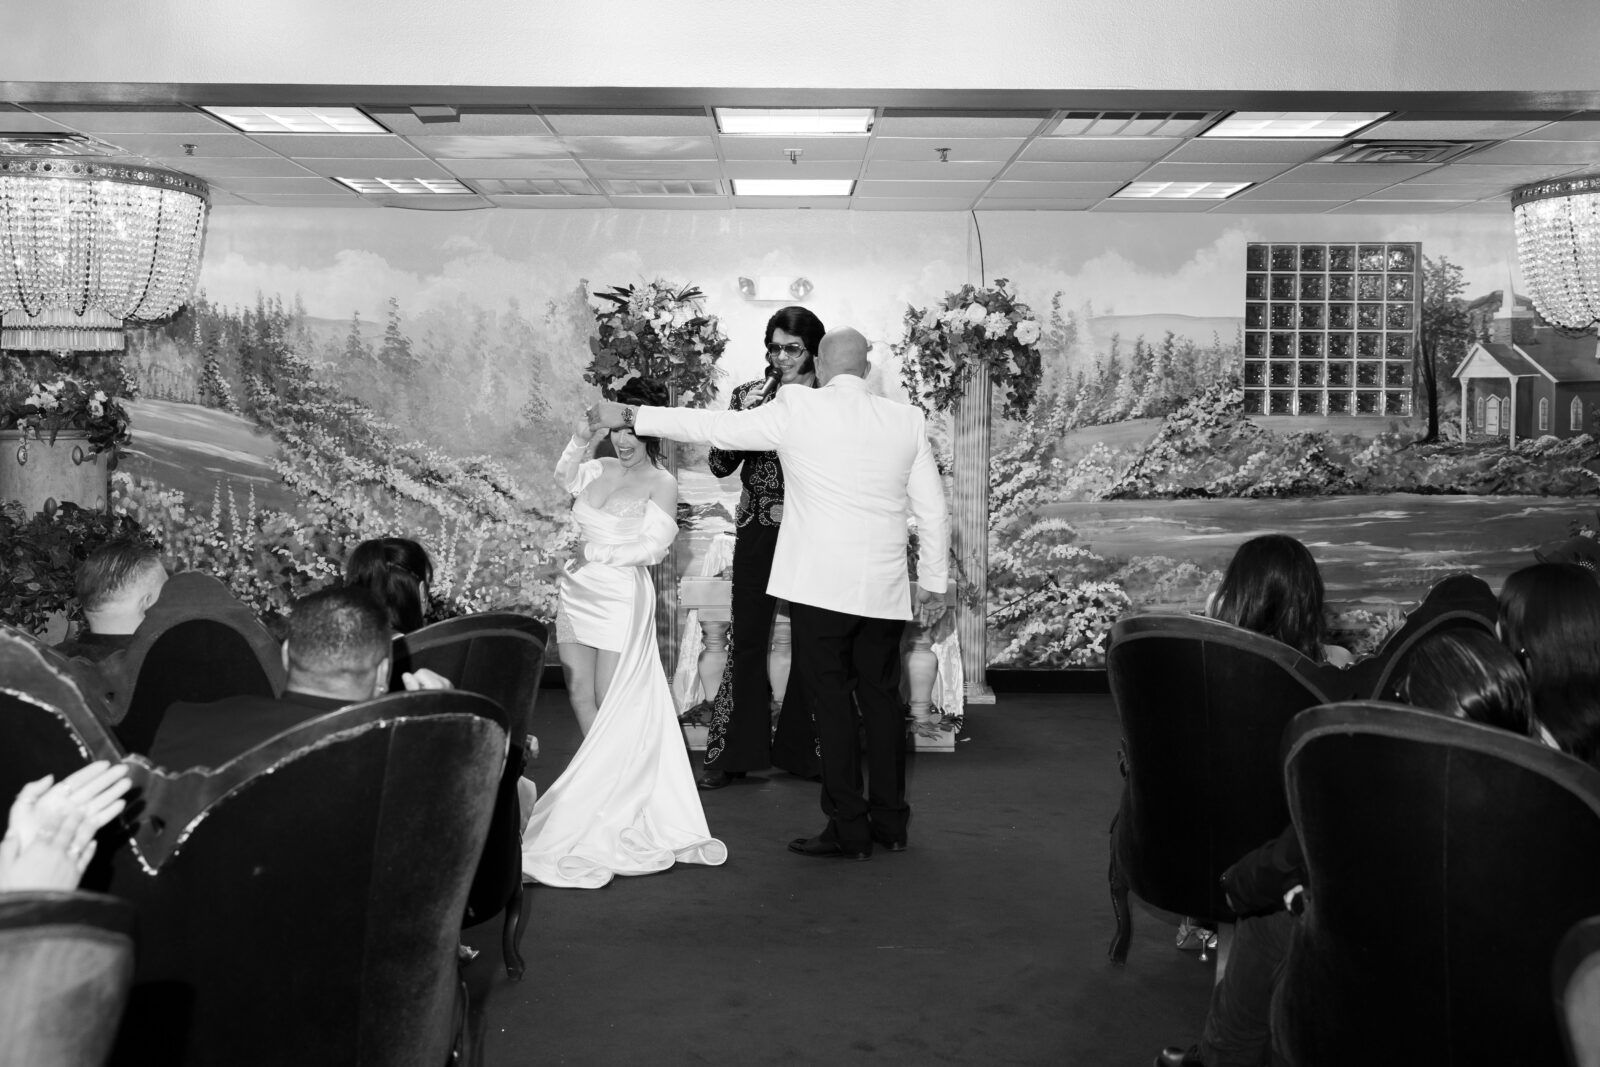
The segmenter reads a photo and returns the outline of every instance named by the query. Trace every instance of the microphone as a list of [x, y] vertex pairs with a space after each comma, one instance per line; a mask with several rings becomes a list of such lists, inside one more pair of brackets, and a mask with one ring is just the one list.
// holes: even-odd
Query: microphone
[[769, 366], [765, 373], [765, 379], [757, 397], [755, 406], [770, 400], [780, 386], [782, 374], [775, 366]]

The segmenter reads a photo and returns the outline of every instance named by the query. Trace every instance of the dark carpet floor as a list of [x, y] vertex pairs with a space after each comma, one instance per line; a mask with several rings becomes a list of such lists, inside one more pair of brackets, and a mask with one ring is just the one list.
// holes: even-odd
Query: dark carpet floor
[[[1147, 1065], [1160, 1047], [1196, 1039], [1209, 993], [1211, 967], [1173, 945], [1175, 918], [1134, 905], [1135, 935], [1126, 966], [1114, 967], [1104, 955], [1113, 927], [1106, 885], [1107, 827], [1119, 794], [1116, 715], [1107, 695], [1001, 695], [997, 706], [972, 708], [957, 752], [914, 756], [909, 770], [910, 848], [861, 862], [796, 857], [784, 845], [822, 828], [817, 786], [776, 771], [703, 796], [710, 828], [730, 849], [723, 868], [680, 867], [655, 876], [618, 880], [600, 892], [529, 887], [525, 980], [511, 984], [500, 964], [497, 920], [468, 931], [466, 941], [485, 951], [467, 970], [475, 1002], [478, 1058], [490, 1067], [532, 1064], [833, 1064], [837, 1063]], [[534, 719], [543, 752], [532, 774], [542, 787], [554, 780], [580, 739], [561, 690], [544, 690]]]

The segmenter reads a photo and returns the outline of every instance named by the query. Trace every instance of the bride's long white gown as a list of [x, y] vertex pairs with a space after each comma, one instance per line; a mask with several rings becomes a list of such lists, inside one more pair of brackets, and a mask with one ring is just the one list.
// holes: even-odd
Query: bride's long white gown
[[583, 490], [602, 470], [598, 461], [580, 463], [584, 442], [573, 441], [557, 469], [558, 476], [575, 495], [573, 514], [586, 542], [611, 562], [588, 562], [573, 574], [562, 571], [557, 638], [620, 652], [611, 686], [589, 731], [567, 768], [536, 802], [522, 838], [523, 875], [544, 885], [574, 888], [600, 888], [619, 876], [654, 874], [679, 862], [718, 865], [726, 861], [726, 845], [710, 836], [658, 651], [654, 621], [655, 593], [645, 564], [660, 561], [676, 533], [676, 522], [650, 500], [606, 501], [598, 508], [583, 500]]

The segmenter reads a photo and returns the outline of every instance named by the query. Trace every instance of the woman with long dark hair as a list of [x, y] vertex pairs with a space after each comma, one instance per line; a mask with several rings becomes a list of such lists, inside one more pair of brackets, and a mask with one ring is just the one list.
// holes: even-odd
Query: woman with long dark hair
[[391, 629], [397, 634], [409, 633], [423, 627], [428, 606], [428, 588], [433, 578], [433, 566], [427, 551], [416, 541], [396, 536], [364, 541], [353, 550], [345, 565], [345, 584], [368, 590], [387, 613]]
[[[784, 486], [782, 467], [775, 452], [749, 453], [711, 449], [708, 466], [719, 479], [739, 471], [742, 490], [737, 510], [729, 652], [722, 679], [714, 696], [700, 789], [719, 789], [752, 771], [775, 765], [807, 778], [820, 772], [814, 728], [799, 699], [786, 696], [775, 739], [770, 711], [771, 693], [767, 664], [770, 636], [777, 603], [766, 591], [783, 510]], [[778, 388], [790, 385], [815, 387], [814, 359], [826, 329], [816, 315], [801, 306], [788, 306], [771, 315], [765, 328], [765, 342], [769, 376], [775, 372]], [[733, 391], [730, 410], [746, 410], [762, 405], [773, 395], [764, 378], [742, 384]], [[789, 688], [793, 693], [800, 680], [792, 673]]]
[[[641, 875], [663, 870], [680, 861], [715, 865], [726, 861], [727, 848], [709, 834], [659, 653], [655, 627], [655, 591], [647, 567], [664, 559], [676, 535], [677, 480], [661, 466], [659, 439], [638, 437], [628, 428], [608, 432], [614, 457], [592, 458], [606, 432], [591, 433], [582, 422], [555, 469], [559, 483], [574, 496], [573, 518], [583, 538], [561, 573], [556, 628], [568, 695], [585, 737], [565, 770], [534, 804], [522, 836], [523, 876], [550, 886], [598, 889], [617, 875]], [[615, 398], [625, 403], [659, 405], [666, 403], [665, 388], [637, 378], [624, 385]]]
[[1221, 585], [1208, 604], [1208, 615], [1275, 639], [1294, 648], [1311, 659], [1346, 667], [1354, 658], [1343, 647], [1326, 644], [1326, 623], [1324, 617], [1324, 584], [1316, 562], [1304, 545], [1288, 535], [1274, 534], [1256, 537], [1241, 545], [1227, 567]]
[[1510, 574], [1499, 595], [1499, 638], [1522, 663], [1532, 688], [1535, 733], [1547, 743], [1593, 765], [1600, 766], [1600, 587], [1592, 571], [1572, 563], [1538, 563]]

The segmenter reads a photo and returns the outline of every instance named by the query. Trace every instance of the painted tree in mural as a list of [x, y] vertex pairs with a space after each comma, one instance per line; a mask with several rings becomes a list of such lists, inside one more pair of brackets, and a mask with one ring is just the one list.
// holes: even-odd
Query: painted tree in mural
[[1465, 302], [1460, 295], [1464, 288], [1462, 268], [1442, 256], [1437, 259], [1424, 256], [1422, 275], [1422, 304], [1420, 317], [1418, 375], [1428, 415], [1427, 431], [1420, 440], [1424, 443], [1437, 442], [1439, 435], [1439, 408], [1438, 383], [1440, 376], [1452, 373], [1464, 355], [1470, 328]]

